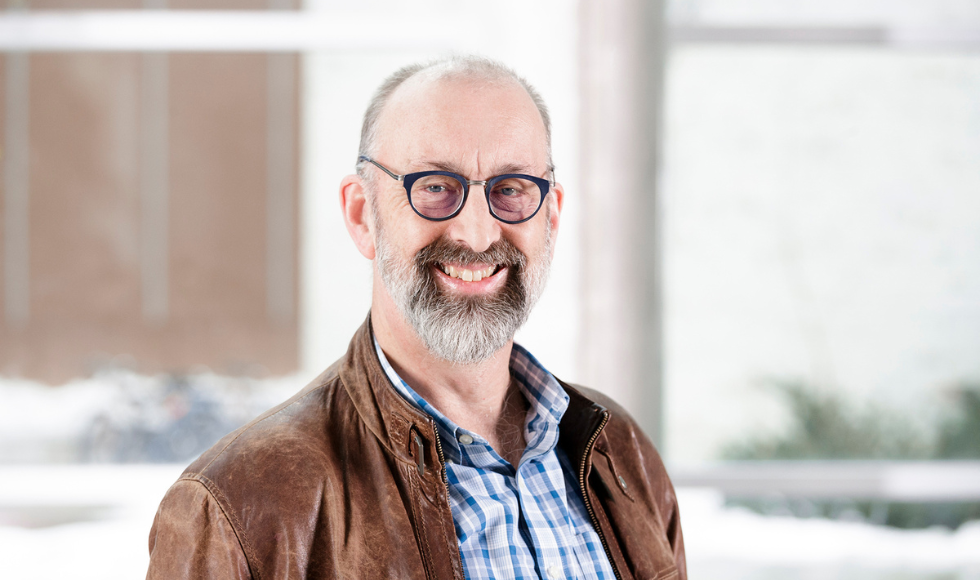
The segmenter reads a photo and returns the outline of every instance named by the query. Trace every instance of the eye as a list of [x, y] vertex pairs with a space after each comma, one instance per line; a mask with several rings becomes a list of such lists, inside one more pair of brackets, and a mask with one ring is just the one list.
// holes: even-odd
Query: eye
[[450, 215], [460, 206], [465, 192], [462, 183], [451, 175], [434, 174], [432, 175], [425, 175], [417, 179], [412, 186], [410, 197], [410, 201], [414, 209], [423, 216], [436, 219], [441, 219]]
[[498, 198], [514, 198], [529, 195], [538, 188], [533, 183], [524, 179], [511, 177], [501, 180], [493, 186], [490, 192], [491, 195]]

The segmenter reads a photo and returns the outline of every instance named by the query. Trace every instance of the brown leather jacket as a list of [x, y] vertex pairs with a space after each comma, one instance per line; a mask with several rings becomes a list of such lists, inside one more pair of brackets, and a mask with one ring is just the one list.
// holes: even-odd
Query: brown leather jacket
[[[221, 440], [186, 469], [161, 502], [149, 537], [150, 561], [147, 579], [224, 578], [464, 579], [434, 421], [408, 403], [391, 387], [373, 348], [369, 318], [353, 338], [347, 354], [294, 397]], [[625, 411], [599, 393], [562, 383], [572, 400], [560, 424], [560, 443], [576, 466], [588, 508], [619, 579], [686, 579], [683, 542], [675, 494], [658, 453]]]

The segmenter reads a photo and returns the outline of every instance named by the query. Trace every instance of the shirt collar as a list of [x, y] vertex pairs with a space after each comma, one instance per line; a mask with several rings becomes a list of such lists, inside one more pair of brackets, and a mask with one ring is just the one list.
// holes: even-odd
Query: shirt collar
[[[530, 406], [525, 423], [525, 437], [527, 445], [524, 456], [526, 458], [546, 453], [554, 449], [558, 439], [558, 425], [568, 407], [569, 397], [552, 374], [527, 350], [515, 343], [512, 349], [509, 364], [510, 373], [516, 380]], [[485, 441], [480, 435], [459, 426], [449, 419], [411, 388], [397, 373], [387, 359], [376, 338], [374, 338], [374, 346], [383, 369], [393, 386], [409, 403], [432, 417], [436, 424], [447, 460], [459, 463], [462, 456], [459, 440], [461, 436], [466, 435], [477, 441]]]

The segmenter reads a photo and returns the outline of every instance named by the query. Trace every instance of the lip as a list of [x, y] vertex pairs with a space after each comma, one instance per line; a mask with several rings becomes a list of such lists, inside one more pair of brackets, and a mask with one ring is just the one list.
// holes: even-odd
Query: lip
[[[451, 276], [446, 274], [439, 265], [434, 264], [430, 266], [440, 284], [455, 293], [470, 295], [476, 295], [489, 294], [497, 291], [504, 286], [509, 268], [502, 265], [491, 276], [484, 278], [477, 282], [473, 281], [468, 282]], [[470, 269], [483, 269], [478, 265], [468, 267]]]

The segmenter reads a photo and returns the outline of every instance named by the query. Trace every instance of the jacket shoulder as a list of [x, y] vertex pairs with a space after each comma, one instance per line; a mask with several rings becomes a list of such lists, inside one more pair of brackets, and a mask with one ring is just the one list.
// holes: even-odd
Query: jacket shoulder
[[605, 408], [609, 414], [609, 420], [604, 431], [618, 441], [630, 441], [643, 450], [644, 454], [654, 453], [655, 464], [662, 469], [663, 463], [660, 455], [650, 438], [642, 429], [634, 417], [622, 406], [609, 396], [597, 390], [579, 385], [568, 383], [561, 383], [566, 389], [570, 389], [589, 400]]
[[[617, 489], [628, 498], [627, 502], [607, 501], [605, 505], [609, 516], [622, 529], [633, 530], [622, 538], [627, 548], [626, 552], [633, 555], [635, 566], [655, 571], [657, 577], [669, 577], [675, 570], [679, 579], [686, 579], [686, 559], [676, 494], [660, 453], [629, 412], [611, 398], [596, 390], [576, 385], [562, 384], [568, 389], [604, 407], [610, 415], [601, 435], [596, 441], [595, 450], [601, 459], [593, 458], [593, 467], [602, 477], [608, 488]], [[655, 541], [649, 544], [630, 546], [640, 536], [643, 529], [648, 529], [648, 537], [661, 537], [665, 542]], [[635, 557], [642, 552], [643, 558]]]
[[184, 578], [224, 578], [245, 580], [252, 577], [246, 554], [250, 550], [223, 511], [206, 488], [193, 481], [182, 479], [173, 485], [164, 498], [154, 519], [149, 539], [150, 561], [147, 576], [148, 580], [170, 580]]
[[[226, 577], [204, 574], [212, 562], [222, 562], [241, 572], [236, 578], [255, 576], [273, 561], [277, 537], [293, 537], [311, 513], [315, 513], [325, 481], [339, 480], [336, 456], [340, 446], [336, 434], [325, 427], [351, 406], [332, 366], [294, 396], [226, 436], [192, 463], [170, 489], [160, 505], [151, 532], [151, 570], [160, 571], [154, 578]], [[187, 560], [187, 554], [200, 556], [197, 563]]]
[[238, 462], [245, 461], [255, 467], [258, 462], [266, 463], [270, 461], [278, 463], [277, 458], [299, 451], [310, 453], [318, 450], [314, 442], [326, 443], [324, 429], [315, 427], [323, 424], [332, 413], [344, 412], [346, 393], [340, 385], [337, 373], [331, 367], [294, 395], [282, 403], [266, 411], [248, 423], [225, 436], [190, 464], [182, 476], [201, 476], [216, 480], [221, 479], [223, 472], [232, 467]]
[[613, 399], [607, 395], [595, 389], [572, 383], [566, 383], [562, 382], [563, 387], [570, 387], [593, 402], [602, 406], [609, 410], [612, 417], [618, 417], [627, 420], [635, 425], [635, 421], [627, 411]]

